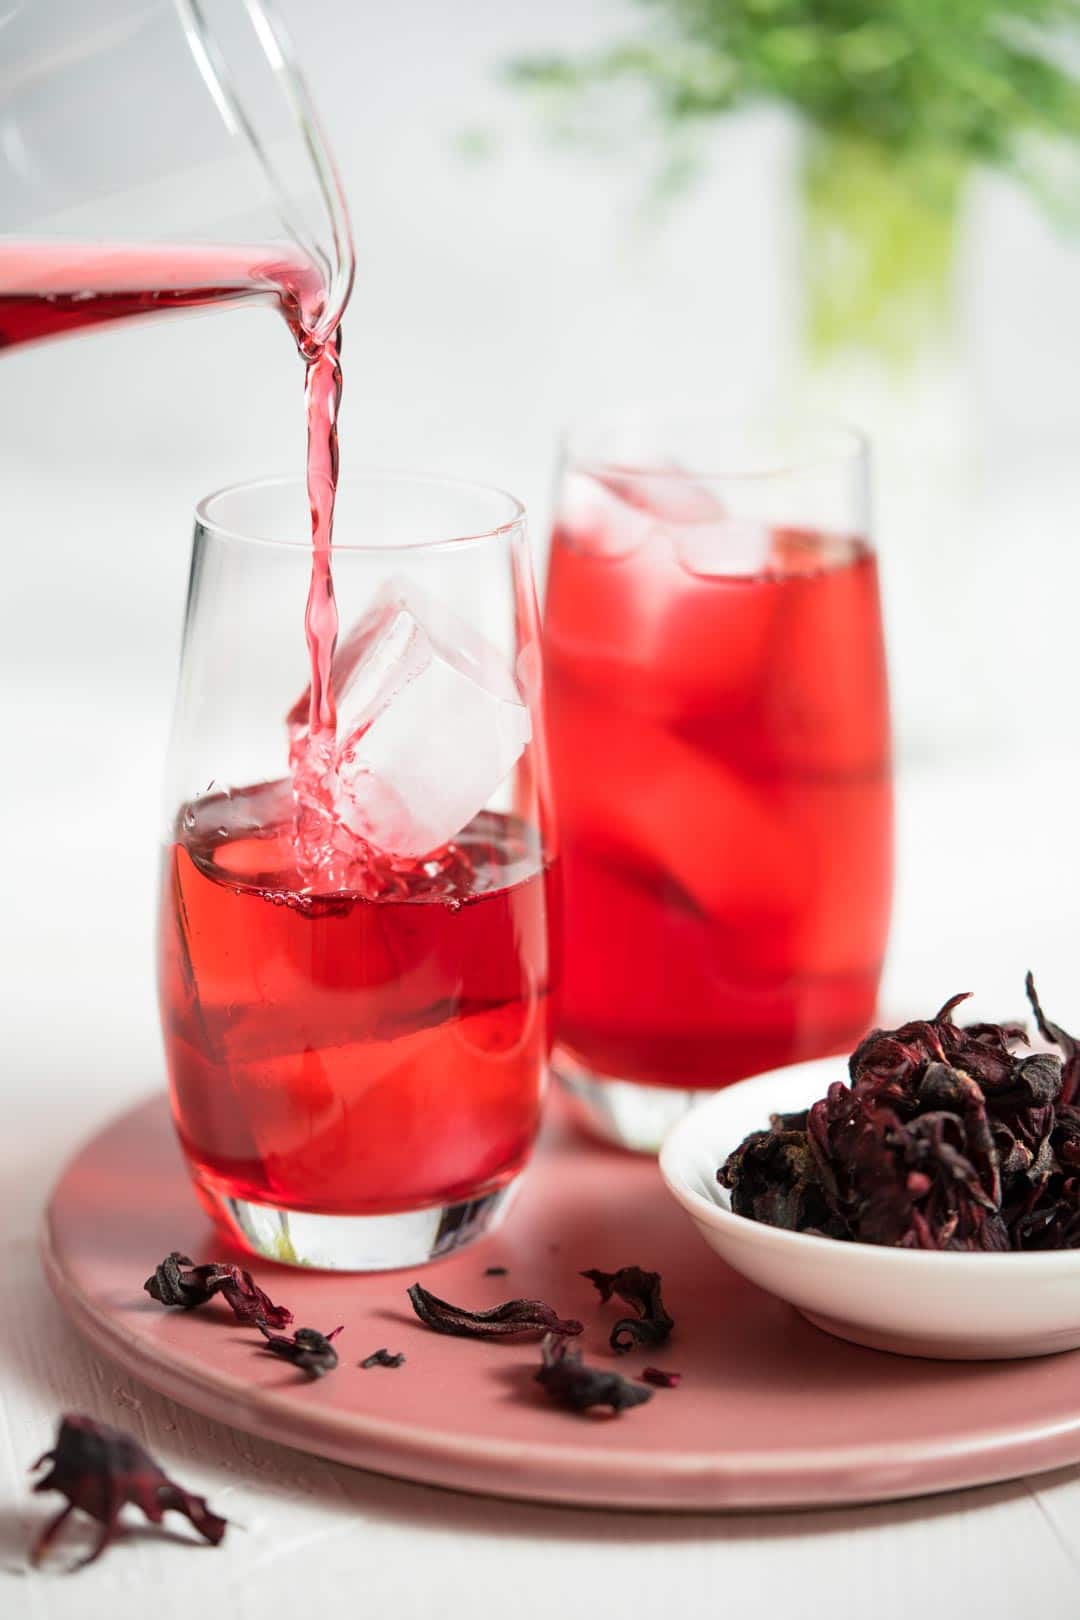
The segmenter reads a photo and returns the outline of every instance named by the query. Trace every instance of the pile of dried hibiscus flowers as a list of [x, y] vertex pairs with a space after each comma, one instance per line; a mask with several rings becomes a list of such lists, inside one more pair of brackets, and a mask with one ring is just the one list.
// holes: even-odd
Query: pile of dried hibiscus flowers
[[1045, 1018], [1029, 973], [1026, 986], [1041, 1036], [1064, 1054], [1023, 1052], [1028, 1041], [1022, 1025], [978, 1023], [959, 1027], [951, 1015], [965, 995], [952, 997], [933, 1019], [869, 1033], [849, 1059], [850, 1086], [837, 1081], [807, 1112], [773, 1116], [770, 1129], [749, 1135], [718, 1171], [718, 1181], [731, 1190], [734, 1212], [779, 1227], [865, 1243], [932, 1250], [993, 1251], [1080, 1248], [1080, 1042]]

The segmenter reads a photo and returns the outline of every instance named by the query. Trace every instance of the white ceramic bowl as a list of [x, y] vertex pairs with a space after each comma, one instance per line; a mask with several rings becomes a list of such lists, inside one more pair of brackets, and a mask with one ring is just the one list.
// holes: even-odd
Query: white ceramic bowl
[[716, 1183], [716, 1170], [750, 1131], [766, 1128], [771, 1114], [801, 1110], [823, 1096], [832, 1080], [847, 1078], [846, 1061], [833, 1057], [790, 1067], [733, 1085], [687, 1113], [667, 1137], [659, 1157], [663, 1180], [709, 1244], [727, 1263], [763, 1289], [795, 1305], [814, 1325], [851, 1342], [897, 1353], [947, 1359], [1019, 1358], [1080, 1347], [1080, 1251], [992, 1254], [914, 1251], [851, 1243], [779, 1229], [732, 1213], [729, 1193]]

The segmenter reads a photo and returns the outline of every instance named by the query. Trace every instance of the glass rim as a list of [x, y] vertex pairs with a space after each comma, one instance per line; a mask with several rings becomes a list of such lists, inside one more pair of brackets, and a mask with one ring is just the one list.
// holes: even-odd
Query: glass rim
[[[571, 421], [560, 436], [563, 463], [585, 473], [630, 476], [636, 473], [658, 479], [728, 482], [767, 482], [830, 467], [862, 467], [869, 461], [870, 441], [866, 432], [845, 419], [825, 415], [759, 411], [744, 413], [731, 409], [658, 404], [603, 410]], [[719, 434], [755, 435], [778, 442], [787, 433], [794, 441], [792, 452], [762, 459], [762, 465], [739, 465], [737, 456], [727, 466], [701, 465], [693, 458], [672, 465], [636, 463], [588, 446], [587, 439], [600, 440], [622, 430], [635, 428], [665, 430], [671, 428], [673, 441], [679, 429], [699, 431], [712, 425]]]
[[[501, 487], [476, 481], [390, 468], [370, 468], [340, 479], [338, 493], [359, 485], [419, 486], [487, 497], [495, 497], [507, 505], [509, 515], [500, 523], [481, 528], [468, 527], [462, 532], [391, 543], [339, 541], [335, 534], [332, 554], [391, 555], [454, 549], [496, 540], [524, 529], [527, 511], [520, 499]], [[276, 489], [293, 489], [302, 496], [304, 512], [309, 512], [306, 478], [301, 475], [278, 474], [234, 482], [217, 488], [196, 502], [194, 513], [197, 530], [229, 542], [289, 551], [300, 550], [310, 554], [313, 545], [310, 525], [305, 525], [295, 538], [283, 538], [250, 532], [213, 516], [213, 505], [233, 498]]]

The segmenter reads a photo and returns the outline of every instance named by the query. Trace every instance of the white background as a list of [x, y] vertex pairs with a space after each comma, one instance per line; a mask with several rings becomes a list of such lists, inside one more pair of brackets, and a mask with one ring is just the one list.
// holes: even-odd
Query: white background
[[[804, 1615], [908, 1614], [915, 1600], [960, 1616], [1075, 1615], [1080, 1588], [1080, 1485], [1067, 1475], [932, 1503], [807, 1517], [647, 1520], [476, 1503], [354, 1474], [238, 1438], [183, 1415], [82, 1352], [39, 1284], [31, 1238], [51, 1177], [78, 1139], [128, 1098], [162, 1084], [150, 952], [159, 789], [195, 498], [224, 481], [303, 465], [299, 368], [286, 336], [262, 310], [120, 329], [6, 356], [0, 369], [0, 512], [3, 516], [4, 849], [0, 1333], [7, 1452], [0, 1448], [0, 1611], [14, 1615], [143, 1614], [149, 1592], [162, 1615], [356, 1607], [374, 1615], [501, 1613], [577, 1616], [660, 1602], [710, 1612], [739, 1595], [745, 1611]], [[356, 226], [360, 271], [347, 331], [343, 462], [409, 466], [502, 483], [526, 500], [541, 554], [557, 432], [566, 417], [625, 400], [778, 401], [796, 392], [794, 235], [790, 206], [791, 135], [771, 116], [744, 117], [716, 139], [707, 178], [666, 221], [649, 220], [638, 166], [551, 148], [532, 113], [498, 87], [493, 68], [518, 50], [601, 38], [619, 10], [561, 0], [404, 0], [394, 7], [297, 0], [285, 5], [338, 155]], [[921, 1013], [958, 988], [978, 988], [986, 1016], [1016, 1012], [1024, 968], [1036, 967], [1052, 1014], [1079, 1024], [1076, 692], [1080, 407], [1079, 256], [1001, 182], [975, 189], [963, 249], [958, 363], [950, 386], [891, 412], [860, 386], [833, 402], [884, 427], [879, 508], [901, 749], [900, 887], [886, 1002]], [[185, 1480], [250, 1526], [220, 1557], [146, 1539], [130, 1543], [77, 1583], [18, 1575], [27, 1537], [41, 1516], [22, 1479], [62, 1405], [83, 1405], [144, 1430]], [[495, 135], [492, 156], [468, 162], [457, 137], [477, 127]]]

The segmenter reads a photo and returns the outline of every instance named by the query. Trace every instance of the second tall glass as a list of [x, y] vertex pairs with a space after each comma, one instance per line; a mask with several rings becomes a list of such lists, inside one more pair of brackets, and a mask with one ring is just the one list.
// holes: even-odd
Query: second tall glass
[[867, 449], [858, 434], [835, 428], [732, 427], [715, 421], [622, 417], [570, 436], [562, 469], [546, 602], [545, 661], [550, 738], [564, 877], [565, 951], [557, 1072], [594, 1130], [624, 1146], [653, 1150], [675, 1117], [703, 1092], [766, 1069], [843, 1048], [872, 1021], [892, 897], [892, 815], [889, 722], [876, 564], [868, 536]]

